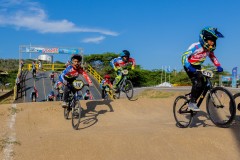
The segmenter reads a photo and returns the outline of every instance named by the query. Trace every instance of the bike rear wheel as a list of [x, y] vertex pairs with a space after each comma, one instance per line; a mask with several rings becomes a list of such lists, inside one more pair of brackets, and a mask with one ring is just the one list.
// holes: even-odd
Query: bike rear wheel
[[176, 125], [181, 128], [186, 128], [191, 124], [193, 117], [193, 112], [188, 110], [188, 104], [189, 100], [184, 96], [179, 96], [175, 99], [173, 107], [173, 111], [174, 117], [176, 121]]
[[132, 99], [134, 91], [133, 88], [132, 82], [130, 80], [126, 80], [126, 84], [125, 84], [124, 88], [126, 95], [129, 100]]
[[230, 126], [230, 125], [234, 119], [236, 114], [236, 105], [234, 99], [232, 95], [229, 91], [222, 87], [216, 87], [212, 89], [211, 89], [208, 95], [206, 102], [206, 108], [208, 113], [211, 120], [216, 126], [225, 128]]
[[81, 106], [79, 101], [75, 101], [75, 103], [73, 103], [72, 110], [72, 126], [75, 130], [79, 130], [78, 129], [80, 123], [81, 115]]

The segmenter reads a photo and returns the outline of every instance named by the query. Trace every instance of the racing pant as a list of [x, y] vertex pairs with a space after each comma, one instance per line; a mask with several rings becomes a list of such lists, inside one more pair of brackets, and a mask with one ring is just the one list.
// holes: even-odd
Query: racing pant
[[[191, 96], [190, 102], [195, 103], [196, 103], [197, 100], [202, 93], [204, 89], [206, 81], [205, 83], [204, 78], [204, 77], [201, 72], [192, 72], [188, 71], [188, 70], [184, 65], [184, 70], [185, 70], [189, 78], [190, 78], [192, 83]], [[201, 66], [199, 65], [193, 65], [193, 67], [199, 70], [201, 69]]]

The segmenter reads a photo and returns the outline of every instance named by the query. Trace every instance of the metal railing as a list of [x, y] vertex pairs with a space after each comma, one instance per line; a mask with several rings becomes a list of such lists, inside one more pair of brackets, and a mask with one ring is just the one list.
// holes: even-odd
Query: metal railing
[[[38, 64], [35, 65], [35, 66], [37, 70], [50, 71], [61, 71], [65, 69], [66, 68], [65, 64], [42, 64], [41, 68], [40, 69]], [[32, 70], [32, 64], [27, 64], [26, 67], [23, 67], [23, 70], [30, 70], [28, 71]]]

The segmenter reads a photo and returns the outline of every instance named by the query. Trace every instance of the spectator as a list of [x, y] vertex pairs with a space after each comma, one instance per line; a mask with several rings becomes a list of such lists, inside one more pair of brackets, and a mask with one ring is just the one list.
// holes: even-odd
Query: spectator
[[19, 91], [20, 87], [20, 74], [18, 74], [16, 80], [17, 91]]
[[92, 100], [93, 98], [89, 90], [88, 88], [83, 96], [83, 99], [86, 100]]

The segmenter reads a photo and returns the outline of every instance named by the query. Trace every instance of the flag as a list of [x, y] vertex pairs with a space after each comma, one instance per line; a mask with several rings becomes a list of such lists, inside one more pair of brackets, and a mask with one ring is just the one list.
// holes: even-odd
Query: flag
[[169, 73], [171, 72], [170, 66], [168, 67], [166, 72]]
[[234, 67], [232, 70], [232, 87], [235, 87], [236, 88], [237, 72], [237, 67]]

